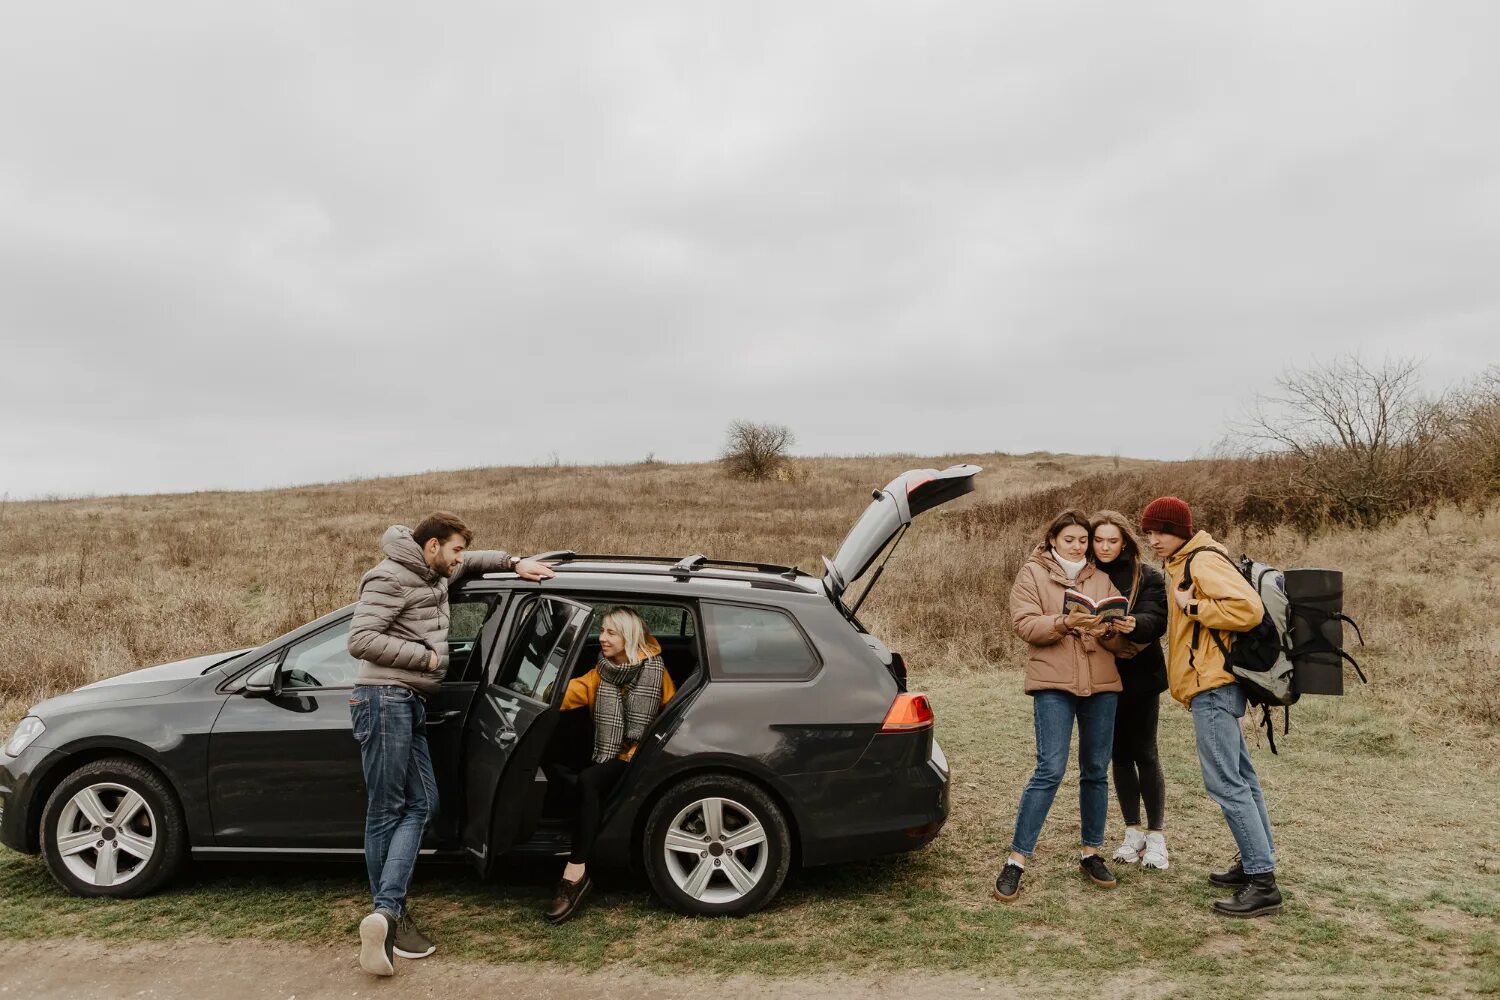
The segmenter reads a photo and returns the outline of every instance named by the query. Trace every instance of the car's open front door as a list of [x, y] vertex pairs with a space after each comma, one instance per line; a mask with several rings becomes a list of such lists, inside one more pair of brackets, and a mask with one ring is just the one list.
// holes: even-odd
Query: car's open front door
[[591, 608], [581, 603], [556, 597], [539, 596], [514, 602], [504, 650], [484, 679], [465, 734], [464, 775], [466, 806], [462, 835], [464, 848], [484, 876], [496, 858], [511, 846], [544, 749], [557, 722], [561, 683], [566, 681], [581, 650]]

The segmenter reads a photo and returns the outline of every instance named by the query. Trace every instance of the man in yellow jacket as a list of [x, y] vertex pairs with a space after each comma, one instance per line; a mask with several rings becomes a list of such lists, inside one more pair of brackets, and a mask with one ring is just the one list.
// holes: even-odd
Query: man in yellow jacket
[[1207, 531], [1194, 531], [1190, 507], [1178, 497], [1161, 497], [1149, 504], [1142, 513], [1142, 530], [1151, 548], [1163, 561], [1172, 600], [1168, 602], [1168, 678], [1171, 695], [1191, 711], [1201, 769], [1208, 794], [1220, 806], [1241, 855], [1228, 870], [1208, 875], [1214, 885], [1236, 889], [1231, 899], [1215, 901], [1214, 910], [1227, 916], [1252, 917], [1279, 912], [1283, 900], [1275, 879], [1274, 841], [1263, 795], [1240, 724], [1246, 710], [1246, 696], [1226, 666], [1224, 649], [1231, 647], [1235, 633], [1248, 631], [1260, 623], [1265, 612], [1261, 598]]

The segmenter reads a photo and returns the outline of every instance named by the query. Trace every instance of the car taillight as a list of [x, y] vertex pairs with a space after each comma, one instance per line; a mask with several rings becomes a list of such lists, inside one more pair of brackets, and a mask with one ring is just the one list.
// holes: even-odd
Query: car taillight
[[934, 714], [928, 698], [924, 693], [905, 693], [898, 695], [889, 710], [882, 726], [881, 733], [896, 733], [916, 731], [932, 727], [934, 722]]

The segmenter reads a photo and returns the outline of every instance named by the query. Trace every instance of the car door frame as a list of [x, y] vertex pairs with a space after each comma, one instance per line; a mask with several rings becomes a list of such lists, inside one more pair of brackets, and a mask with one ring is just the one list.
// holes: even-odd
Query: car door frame
[[[592, 607], [571, 598], [539, 591], [514, 593], [507, 603], [503, 628], [504, 640], [494, 645], [467, 718], [463, 746], [463, 780], [465, 810], [459, 836], [462, 849], [483, 877], [492, 873], [496, 860], [512, 847], [522, 819], [519, 799], [529, 792], [551, 732], [557, 720], [563, 695], [577, 665]], [[529, 609], [540, 602], [551, 602], [569, 610], [568, 620], [541, 658], [545, 663], [566, 639], [569, 644], [547, 699], [536, 698], [498, 683], [519, 636], [519, 628]]]

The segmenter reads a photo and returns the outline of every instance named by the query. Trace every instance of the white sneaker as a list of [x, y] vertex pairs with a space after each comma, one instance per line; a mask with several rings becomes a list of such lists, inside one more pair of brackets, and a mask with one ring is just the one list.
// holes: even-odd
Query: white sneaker
[[1147, 837], [1140, 830], [1133, 828], [1127, 828], [1124, 839], [1113, 855], [1113, 860], [1123, 863], [1135, 863], [1140, 857], [1147, 843]]
[[1168, 851], [1164, 834], [1157, 832], [1152, 832], [1145, 835], [1144, 848], [1140, 859], [1143, 868], [1149, 868], [1157, 870], [1167, 870], [1169, 866]]

